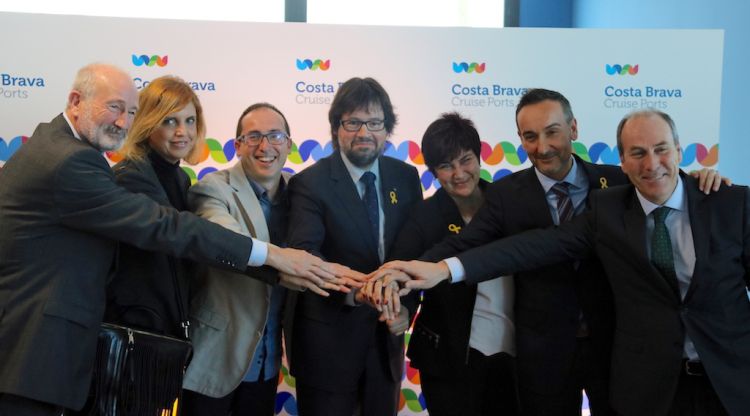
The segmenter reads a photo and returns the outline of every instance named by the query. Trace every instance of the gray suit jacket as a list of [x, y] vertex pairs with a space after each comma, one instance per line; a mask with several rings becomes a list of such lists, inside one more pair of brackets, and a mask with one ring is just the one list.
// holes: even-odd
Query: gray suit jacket
[[[242, 381], [264, 332], [269, 308], [272, 286], [255, 279], [248, 279], [245, 275], [225, 270], [206, 267], [198, 272], [190, 310], [194, 355], [185, 375], [183, 387], [211, 397], [224, 397], [233, 391]], [[270, 241], [269, 233], [262, 209], [244, 171], [241, 163], [237, 162], [233, 167], [206, 175], [203, 179], [191, 187], [188, 194], [188, 201], [191, 211], [230, 230], [265, 241]], [[284, 324], [287, 341], [290, 336], [286, 320]], [[288, 175], [283, 172], [284, 180], [288, 180]]]
[[0, 320], [0, 394], [8, 393], [73, 409], [80, 409], [86, 400], [95, 357], [97, 336], [105, 304], [105, 284], [115, 265], [117, 242], [121, 241], [143, 249], [154, 250], [219, 266], [245, 270], [252, 240], [190, 214], [163, 207], [144, 195], [131, 193], [116, 185], [112, 171], [102, 154], [86, 142], [75, 138], [63, 116], [59, 115], [50, 123], [41, 123], [32, 136], [0, 171]]

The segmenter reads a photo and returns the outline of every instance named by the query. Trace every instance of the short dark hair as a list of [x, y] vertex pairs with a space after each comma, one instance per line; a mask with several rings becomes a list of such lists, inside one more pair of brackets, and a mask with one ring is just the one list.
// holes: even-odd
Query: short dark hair
[[570, 103], [566, 97], [560, 93], [556, 91], [539, 88], [535, 88], [527, 91], [521, 98], [516, 108], [516, 125], [518, 122], [518, 115], [521, 109], [526, 106], [536, 104], [547, 100], [556, 101], [560, 104], [567, 123], [571, 123], [574, 118], [572, 108]]
[[421, 148], [425, 163], [430, 171], [434, 174], [436, 167], [442, 163], [450, 161], [457, 157], [465, 150], [471, 150], [480, 162], [481, 144], [479, 134], [471, 120], [463, 117], [457, 112], [443, 114], [428, 126], [422, 138]]
[[235, 137], [239, 137], [242, 133], [242, 121], [245, 116], [249, 113], [255, 110], [262, 108], [266, 108], [273, 111], [277, 113], [281, 116], [284, 125], [285, 131], [287, 135], [291, 136], [289, 125], [286, 118], [282, 112], [278, 108], [271, 104], [266, 102], [260, 102], [251, 105], [243, 111], [238, 120], [236, 129], [236, 133]]
[[672, 118], [667, 114], [661, 111], [654, 109], [643, 109], [634, 111], [626, 115], [618, 124], [616, 135], [616, 139], [619, 155], [622, 156], [624, 151], [622, 144], [622, 140], [621, 135], [626, 123], [633, 118], [641, 117], [656, 116], [664, 120], [668, 125], [670, 127], [671, 133], [675, 147], [679, 147], [679, 138], [675, 124]]
[[384, 121], [386, 133], [391, 134], [397, 122], [397, 118], [395, 114], [388, 94], [378, 81], [372, 78], [360, 78], [356, 77], [348, 80], [340, 86], [333, 99], [328, 116], [330, 124], [334, 149], [338, 149], [338, 141], [337, 134], [341, 121], [342, 116], [347, 113], [362, 109], [368, 109], [370, 105], [377, 104], [381, 106], [384, 114]]

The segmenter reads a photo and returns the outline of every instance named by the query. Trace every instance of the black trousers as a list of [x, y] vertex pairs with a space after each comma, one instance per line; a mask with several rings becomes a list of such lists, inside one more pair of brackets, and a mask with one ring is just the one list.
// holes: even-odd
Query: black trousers
[[556, 394], [546, 394], [525, 389], [522, 381], [519, 386], [522, 411], [525, 416], [580, 416], [582, 404], [582, 390], [585, 390], [589, 401], [589, 407], [592, 416], [610, 416], [615, 414], [609, 403], [609, 361], [597, 355], [598, 353], [592, 346], [589, 338], [579, 338], [577, 342], [573, 364], [567, 384]]
[[474, 349], [470, 349], [467, 369], [460, 376], [448, 378], [444, 377], [438, 377], [425, 373], [420, 373], [421, 385], [428, 411], [430, 416], [512, 416], [519, 415], [519, 409], [515, 358], [506, 353], [500, 353], [490, 356], [486, 356]]
[[378, 345], [373, 345], [368, 349], [365, 359], [365, 368], [364, 373], [360, 378], [358, 385], [347, 391], [332, 391], [321, 389], [316, 386], [306, 384], [300, 378], [296, 378], [296, 387], [299, 416], [351, 416], [355, 413], [360, 416], [397, 416], [400, 393], [400, 383], [393, 380], [391, 376], [387, 361], [383, 359], [384, 354], [381, 353]]
[[63, 408], [59, 406], [54, 405], [15, 395], [4, 393], [0, 393], [0, 416], [61, 416], [63, 412]]
[[[678, 382], [678, 388], [669, 411], [668, 416], [728, 416], [727, 412], [721, 403], [708, 377], [704, 375], [699, 376], [689, 375], [683, 371]], [[747, 380], [742, 381], [737, 382], [748, 382]]]
[[223, 416], [230, 415], [241, 416], [245, 415], [260, 416], [275, 416], [275, 400], [279, 378], [275, 377], [268, 380], [253, 382], [243, 382], [232, 392], [223, 398], [215, 398], [200, 394], [190, 390], [183, 390], [183, 398], [179, 412], [180, 416]]

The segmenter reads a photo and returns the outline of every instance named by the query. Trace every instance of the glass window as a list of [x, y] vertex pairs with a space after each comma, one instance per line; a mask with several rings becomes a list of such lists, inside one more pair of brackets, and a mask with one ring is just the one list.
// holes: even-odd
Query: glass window
[[49, 0], [5, 0], [0, 8], [3, 11], [14, 12], [100, 16], [149, 18], [195, 20], [241, 21], [264, 22], [284, 22], [285, 0], [244, 0], [240, 2], [225, 0], [215, 0], [208, 2], [204, 0], [181, 0], [177, 1], [131, 0], [125, 2], [94, 0], [77, 0], [71, 1]]
[[368, 0], [307, 0], [307, 23], [376, 25], [425, 26], [452, 26], [475, 27], [503, 27], [504, 19], [504, 0], [380, 0], [376, 1]]

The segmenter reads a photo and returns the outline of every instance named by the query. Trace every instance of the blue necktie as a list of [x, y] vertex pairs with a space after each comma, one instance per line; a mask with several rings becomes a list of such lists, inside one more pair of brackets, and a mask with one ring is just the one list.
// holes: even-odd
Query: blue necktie
[[379, 242], [379, 213], [378, 200], [375, 182], [376, 177], [373, 173], [368, 171], [361, 176], [360, 181], [365, 185], [365, 189], [362, 200], [365, 206], [370, 224], [372, 235], [377, 246]]

